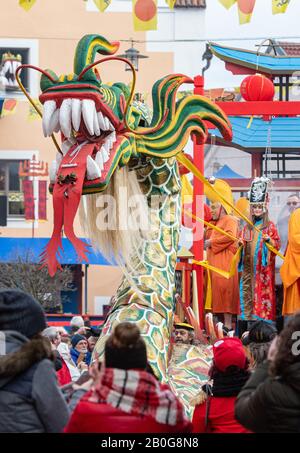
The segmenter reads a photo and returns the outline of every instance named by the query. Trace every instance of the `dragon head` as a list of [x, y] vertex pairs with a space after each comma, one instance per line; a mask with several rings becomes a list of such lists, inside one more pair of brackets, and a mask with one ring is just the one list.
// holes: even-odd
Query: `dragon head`
[[[43, 131], [45, 136], [50, 136], [55, 132], [62, 132], [62, 151], [64, 156], [71, 147], [85, 143], [94, 144], [93, 151], [88, 157], [86, 177], [83, 186], [83, 193], [99, 192], [105, 189], [117, 167], [127, 164], [132, 151], [126, 132], [126, 126], [124, 122], [126, 106], [130, 93], [128, 87], [122, 83], [116, 83], [111, 86], [103, 84], [97, 70], [89, 67], [93, 63], [97, 52], [107, 55], [115, 54], [119, 47], [119, 43], [110, 43], [99, 35], [86, 35], [80, 41], [76, 50], [74, 62], [74, 70], [72, 74], [57, 76], [53, 71], [48, 70], [41, 76], [41, 91], [40, 100], [43, 105]], [[55, 182], [59, 165], [52, 172], [52, 187]]]
[[[85, 143], [94, 144], [93, 152], [88, 156], [86, 177], [83, 184], [82, 194], [102, 192], [108, 185], [113, 173], [117, 168], [127, 164], [133, 155], [142, 154], [157, 157], [172, 157], [181, 151], [192, 132], [199, 134], [204, 141], [208, 133], [203, 120], [207, 119], [220, 128], [225, 136], [230, 136], [230, 128], [226, 116], [212, 102], [198, 96], [190, 96], [176, 103], [176, 96], [179, 86], [183, 83], [193, 83], [188, 77], [178, 74], [167, 76], [155, 83], [152, 94], [154, 113], [151, 124], [146, 127], [138, 127], [144, 113], [131, 104], [132, 94], [124, 83], [106, 85], [102, 82], [94, 62], [96, 54], [112, 55], [119, 49], [119, 43], [115, 42], [110, 43], [100, 35], [86, 35], [79, 41], [75, 54], [73, 74], [57, 76], [52, 70], [48, 70], [41, 76], [41, 91], [40, 100], [43, 105], [43, 130], [45, 137], [61, 130], [62, 136], [62, 150], [64, 155], [71, 147]], [[59, 165], [52, 170], [52, 187], [55, 182]], [[118, 57], [111, 57], [107, 59], [118, 59]]]

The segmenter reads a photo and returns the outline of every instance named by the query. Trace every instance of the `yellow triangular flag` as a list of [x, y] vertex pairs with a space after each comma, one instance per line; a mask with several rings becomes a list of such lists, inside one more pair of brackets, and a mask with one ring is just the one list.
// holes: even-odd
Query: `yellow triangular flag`
[[36, 0], [19, 0], [19, 6], [21, 6], [25, 11], [29, 11], [36, 2]]
[[94, 2], [94, 3], [99, 10], [99, 11], [104, 12], [110, 4], [111, 2], [111, 0], [93, 0]]
[[238, 0], [219, 0], [219, 4], [220, 3], [227, 9], [231, 8], [237, 1]]
[[[39, 119], [41, 118], [39, 114], [35, 108], [30, 104], [29, 107], [27, 119], [30, 121], [34, 120]], [[33, 99], [33, 101], [38, 108], [42, 111], [43, 109], [42, 105], [39, 100], [39, 99], [35, 98], [37, 99]]]
[[285, 13], [288, 6], [290, 2], [290, 0], [284, 0], [286, 1], [278, 0], [272, 0], [272, 14], [274, 14]]
[[165, 0], [165, 2], [166, 2], [170, 9], [174, 9], [174, 8], [176, 1], [177, 0]]
[[133, 9], [133, 13], [134, 31], [140, 31], [157, 30], [157, 0], [132, 0]]

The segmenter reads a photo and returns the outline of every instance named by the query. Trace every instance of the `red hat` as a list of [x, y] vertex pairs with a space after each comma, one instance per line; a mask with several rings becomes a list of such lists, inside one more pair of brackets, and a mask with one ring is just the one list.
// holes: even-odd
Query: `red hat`
[[226, 337], [214, 343], [213, 348], [214, 359], [214, 363], [217, 369], [224, 373], [229, 366], [235, 366], [241, 369], [245, 369], [246, 363], [246, 356], [241, 340], [237, 338]]

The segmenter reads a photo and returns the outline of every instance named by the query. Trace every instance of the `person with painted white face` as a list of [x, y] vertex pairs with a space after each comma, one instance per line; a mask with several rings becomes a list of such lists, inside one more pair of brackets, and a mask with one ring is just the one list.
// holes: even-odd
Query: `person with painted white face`
[[268, 178], [262, 177], [260, 178], [255, 178], [251, 185], [250, 194], [250, 210], [251, 220], [255, 228], [249, 225], [245, 226], [242, 231], [242, 237], [243, 251], [240, 262], [239, 271], [241, 272], [240, 293], [241, 320], [248, 321], [255, 321], [261, 319], [271, 322], [275, 320], [275, 254], [266, 246], [269, 244], [279, 251], [280, 247], [280, 238], [277, 230], [273, 222], [269, 220], [268, 213], [268, 205], [269, 199], [268, 192], [270, 181]]

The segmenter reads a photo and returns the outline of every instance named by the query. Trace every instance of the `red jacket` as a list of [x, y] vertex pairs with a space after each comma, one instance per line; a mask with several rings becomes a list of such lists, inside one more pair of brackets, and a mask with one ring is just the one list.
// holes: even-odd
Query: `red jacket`
[[151, 416], [143, 417], [126, 413], [107, 404], [94, 403], [87, 400], [87, 396], [84, 396], [77, 405], [71, 417], [67, 426], [65, 427], [64, 432], [69, 433], [157, 433], [161, 432], [166, 433], [172, 433], [177, 432], [182, 433], [187, 432], [191, 432], [192, 426], [189, 421], [185, 424], [172, 426], [158, 423]]
[[251, 432], [238, 423], [234, 415], [234, 411], [236, 396], [231, 397], [211, 397], [208, 418], [208, 429], [206, 432], [205, 426], [206, 407], [206, 402], [196, 406], [195, 409], [192, 422], [193, 424], [193, 433], [202, 433], [207, 432], [212, 433], [249, 433]]
[[60, 370], [56, 372], [57, 376], [57, 379], [60, 387], [61, 386], [68, 384], [73, 381], [72, 380], [71, 375], [68, 367], [66, 363], [63, 358], [61, 358], [62, 362], [62, 367]]

